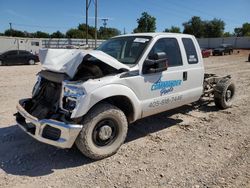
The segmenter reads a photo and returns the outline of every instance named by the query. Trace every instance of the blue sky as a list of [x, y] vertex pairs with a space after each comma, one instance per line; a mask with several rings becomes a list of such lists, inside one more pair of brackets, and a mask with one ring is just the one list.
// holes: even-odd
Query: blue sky
[[[219, 18], [225, 21], [226, 24], [225, 31], [233, 32], [233, 28], [241, 26], [245, 22], [250, 22], [250, 0], [207, 0], [203, 1], [197, 0], [186, 0], [184, 1], [168, 0], [98, 0], [98, 18], [109, 18], [108, 27], [115, 27], [122, 31], [125, 27], [127, 33], [130, 33], [137, 25], [136, 19], [140, 17], [141, 13], [145, 11], [157, 18], [157, 31], [161, 32], [166, 28], [170, 28], [172, 25], [177, 26], [182, 28], [182, 23], [189, 20], [193, 16], [199, 16], [203, 19], [208, 20], [215, 18]], [[8, 28], [11, 21], [14, 29], [25, 30], [29, 32], [33, 32], [39, 30], [51, 33], [57, 30], [64, 32], [70, 28], [75, 27], [80, 23], [85, 22], [85, 0], [10, 0], [0, 0], [0, 32], [4, 32]], [[89, 11], [89, 21], [90, 25], [94, 25], [94, 5], [93, 2]], [[99, 19], [98, 26], [102, 26], [102, 21]]]

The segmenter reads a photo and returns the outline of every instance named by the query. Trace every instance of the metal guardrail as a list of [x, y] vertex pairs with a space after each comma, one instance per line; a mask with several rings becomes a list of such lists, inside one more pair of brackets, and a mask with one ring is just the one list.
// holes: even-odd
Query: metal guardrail
[[215, 48], [219, 46], [224, 43], [225, 44], [232, 44], [234, 48], [241, 49], [250, 49], [250, 37], [222, 37], [220, 38], [197, 38], [198, 42], [202, 48]]
[[[71, 47], [80, 48], [84, 46], [86, 46], [86, 39], [68, 39], [64, 38], [66, 39], [42, 39], [42, 47], [45, 48], [67, 48]], [[91, 39], [89, 39], [88, 42], [88, 47], [91, 48], [95, 48], [95, 40]], [[97, 46], [99, 46], [105, 40], [97, 40]]]

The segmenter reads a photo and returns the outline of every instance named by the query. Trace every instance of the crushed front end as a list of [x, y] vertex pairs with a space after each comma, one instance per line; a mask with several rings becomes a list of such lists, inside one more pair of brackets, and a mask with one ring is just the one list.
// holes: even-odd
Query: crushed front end
[[32, 98], [20, 100], [17, 106], [18, 113], [16, 115], [16, 120], [18, 125], [26, 132], [31, 136], [37, 140], [42, 142], [62, 148], [70, 148], [74, 144], [75, 140], [82, 128], [82, 125], [78, 124], [79, 121], [74, 120], [70, 118], [71, 112], [76, 107], [78, 98], [84, 94], [81, 91], [78, 95], [78, 92], [77, 88], [71, 87], [62, 81], [65, 79], [64, 75], [45, 71], [40, 73], [38, 80], [34, 87], [32, 94]]
[[[119, 62], [119, 61], [105, 53], [100, 51], [88, 51], [60, 49], [42, 49], [39, 53], [39, 58], [44, 69], [38, 74], [38, 79], [33, 89], [32, 98], [20, 100], [17, 106], [16, 120], [18, 125], [27, 133], [39, 141], [62, 148], [70, 148], [73, 144], [82, 128], [81, 124], [83, 116], [77, 116], [77, 111], [82, 108], [81, 103], [87, 95], [85, 89], [83, 87], [83, 83], [90, 79], [97, 79], [109, 75], [113, 75], [128, 70], [129, 67]], [[88, 109], [87, 105], [83, 108]]]

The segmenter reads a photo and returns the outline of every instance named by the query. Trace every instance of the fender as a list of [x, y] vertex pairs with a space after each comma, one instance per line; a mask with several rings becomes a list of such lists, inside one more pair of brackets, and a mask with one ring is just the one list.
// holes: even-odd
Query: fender
[[71, 116], [71, 118], [77, 118], [81, 117], [87, 113], [94, 105], [103, 100], [110, 97], [115, 96], [124, 96], [128, 98], [131, 102], [134, 110], [134, 117], [133, 121], [134, 121], [141, 118], [142, 111], [141, 104], [141, 103], [135, 94], [131, 89], [126, 86], [119, 84], [111, 84], [96, 89], [89, 93], [81, 100], [77, 106], [78, 106], [73, 112]]

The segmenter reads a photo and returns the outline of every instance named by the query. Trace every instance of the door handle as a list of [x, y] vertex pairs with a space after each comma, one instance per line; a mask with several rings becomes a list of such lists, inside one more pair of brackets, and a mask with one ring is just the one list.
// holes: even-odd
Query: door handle
[[184, 71], [183, 74], [183, 81], [186, 81], [188, 76], [187, 71]]

